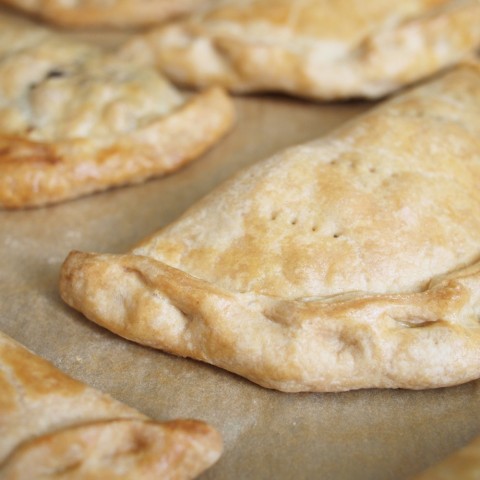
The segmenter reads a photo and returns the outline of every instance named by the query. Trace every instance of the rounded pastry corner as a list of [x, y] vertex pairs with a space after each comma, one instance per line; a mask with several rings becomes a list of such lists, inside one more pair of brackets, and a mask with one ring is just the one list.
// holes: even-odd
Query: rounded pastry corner
[[141, 480], [151, 480], [162, 478], [192, 479], [214, 464], [222, 453], [218, 443], [218, 433], [212, 428], [202, 422], [178, 420], [166, 423], [134, 418], [132, 419], [111, 419], [70, 427], [29, 440], [17, 446], [0, 467], [0, 476], [5, 479], [24, 478], [42, 478], [46, 480], [77, 478], [88, 478], [92, 480], [134, 478]]

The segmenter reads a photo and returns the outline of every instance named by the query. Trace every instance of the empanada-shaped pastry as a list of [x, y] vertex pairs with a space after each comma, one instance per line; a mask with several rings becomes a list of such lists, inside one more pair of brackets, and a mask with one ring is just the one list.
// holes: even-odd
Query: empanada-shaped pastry
[[219, 435], [213, 428], [202, 422], [191, 420], [180, 420], [162, 423], [154, 421], [116, 400], [65, 375], [48, 362], [33, 354], [4, 334], [0, 332], [0, 479], [5, 480], [61, 480], [97, 480], [133, 479], [138, 480], [177, 479], [192, 479], [213, 464], [219, 458], [222, 448], [222, 442]]
[[95, 322], [128, 339], [183, 356], [196, 358], [238, 373], [262, 385], [286, 391], [335, 391], [372, 387], [399, 387], [416, 389], [453, 385], [480, 377], [480, 160], [480, 66], [467, 64], [444, 77], [393, 100], [322, 139], [289, 149], [236, 175], [191, 208], [184, 215], [125, 255], [70, 254], [61, 271], [61, 293], [65, 301]]
[[480, 436], [466, 446], [454, 453], [438, 464], [430, 468], [426, 471], [411, 480], [478, 480], [480, 477]]
[[187, 100], [156, 71], [120, 61], [93, 46], [67, 40], [46, 30], [8, 16], [0, 15], [0, 206], [11, 207], [36, 206], [60, 201], [115, 186], [142, 181], [150, 177], [173, 171], [199, 155], [215, 143], [233, 125], [233, 103], [217, 88]]
[[0, 0], [0, 4], [11, 6], [50, 22], [54, 24], [66, 27], [113, 27], [118, 28], [143, 26], [156, 24], [176, 16], [190, 12], [212, 2], [212, 0], [74, 0]]
[[320, 99], [335, 99], [349, 97], [378, 97], [459, 61], [480, 45], [480, 2], [476, 0], [411, 0], [403, 1], [381, 0], [224, 0], [209, 9], [180, 22], [157, 29], [130, 42], [125, 49], [125, 55], [143, 56], [146, 62], [155, 63], [168, 75], [179, 83], [196, 86], [221, 85], [237, 92], [276, 91]]

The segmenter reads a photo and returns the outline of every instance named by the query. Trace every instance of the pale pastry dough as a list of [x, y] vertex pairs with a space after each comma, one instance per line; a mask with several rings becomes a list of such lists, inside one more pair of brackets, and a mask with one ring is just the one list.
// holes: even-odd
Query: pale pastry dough
[[215, 143], [231, 127], [234, 115], [232, 102], [220, 89], [214, 89], [187, 99], [151, 68], [140, 68], [133, 63], [121, 61], [93, 46], [68, 40], [42, 28], [6, 15], [0, 15], [0, 206], [12, 208], [48, 204], [124, 184], [140, 182], [148, 178], [173, 171], [197, 157]]
[[73, 252], [66, 261], [61, 272], [61, 294], [65, 301], [95, 322], [128, 339], [183, 356], [206, 361], [246, 377], [261, 385], [286, 391], [335, 391], [373, 387], [399, 387], [416, 389], [453, 385], [480, 377], [480, 131], [480, 66], [467, 64], [440, 79], [394, 99], [322, 139], [289, 149], [236, 175], [191, 208], [184, 215], [125, 255], [101, 255]]
[[69, 377], [4, 334], [0, 332], [0, 479], [5, 480], [106, 480], [127, 479], [144, 480], [171, 479], [180, 480], [193, 478], [217, 461], [221, 453], [222, 443], [220, 436], [213, 428], [203, 422], [192, 420], [180, 420], [165, 422], [154, 421], [112, 398]]
[[277, 91], [319, 99], [335, 99], [353, 97], [379, 97], [455, 63], [469, 55], [480, 45], [480, 0], [474, 0], [240, 0], [223, 0], [208, 9], [176, 23], [155, 29], [128, 42], [124, 49], [125, 57], [143, 57], [144, 62], [157, 64], [170, 78], [182, 84], [200, 87], [213, 84], [224, 86], [235, 92]]
[[454, 453], [438, 464], [430, 468], [421, 474], [410, 480], [478, 480], [480, 477], [480, 436], [466, 446]]
[[137, 27], [157, 24], [177, 16], [191, 12], [205, 5], [210, 4], [216, 0], [0, 0], [0, 4], [7, 5], [57, 25], [65, 27], [84, 28], [112, 27], [119, 28]]

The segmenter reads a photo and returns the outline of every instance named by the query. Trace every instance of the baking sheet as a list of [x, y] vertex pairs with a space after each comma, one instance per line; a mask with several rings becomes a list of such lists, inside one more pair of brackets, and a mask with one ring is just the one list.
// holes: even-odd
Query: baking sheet
[[260, 160], [282, 148], [318, 137], [370, 107], [369, 103], [315, 104], [279, 96], [237, 98], [238, 122], [235, 130], [210, 152], [176, 174], [137, 186], [118, 189], [47, 208], [14, 212], [0, 211], [0, 328], [13, 337], [69, 374], [106, 392], [156, 419], [191, 418], [203, 419], [216, 427], [224, 436], [225, 450], [220, 461], [200, 478], [205, 480], [232, 479], [313, 479], [398, 480], [406, 478], [438, 460], [480, 432], [480, 417], [477, 412], [480, 399], [480, 381], [452, 388], [427, 391], [368, 390], [335, 394], [288, 394], [267, 390], [220, 369], [191, 360], [178, 358], [126, 341], [95, 325], [62, 303], [57, 286], [60, 265], [70, 250], [119, 253], [175, 218], [189, 206], [236, 170]]

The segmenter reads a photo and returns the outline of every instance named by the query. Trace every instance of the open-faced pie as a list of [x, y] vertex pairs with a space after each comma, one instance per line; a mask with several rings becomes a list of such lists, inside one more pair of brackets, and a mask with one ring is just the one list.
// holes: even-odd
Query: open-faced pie
[[334, 99], [359, 96], [378, 97], [435, 72], [471, 54], [480, 44], [480, 2], [476, 0], [254, 0], [222, 0], [206, 10], [173, 24], [158, 28], [129, 42], [125, 50], [127, 56], [143, 57], [146, 62], [157, 64], [173, 81], [192, 86], [221, 85], [237, 92], [279, 91], [301, 96], [322, 99]]
[[136, 27], [157, 24], [182, 14], [185, 14], [210, 3], [215, 0], [67, 0], [0, 0], [0, 4], [7, 5], [21, 10], [57, 25], [68, 27], [113, 27], [117, 28]]
[[287, 391], [335, 391], [372, 387], [399, 387], [416, 389], [454, 385], [480, 376], [480, 88], [480, 66], [465, 65], [439, 79], [392, 100], [320, 140], [291, 148], [237, 174], [187, 211], [183, 216], [124, 255], [101, 255], [73, 252], [62, 266], [61, 293], [65, 301], [97, 323], [126, 338], [173, 353], [209, 362], [244, 376], [264, 386]]
[[154, 421], [112, 398], [69, 377], [4, 334], [0, 332], [0, 479], [5, 480], [122, 480], [192, 479], [214, 463], [219, 458], [222, 448], [221, 438], [213, 428], [203, 422], [191, 420], [179, 420], [167, 422]]
[[231, 100], [220, 90], [215, 88], [187, 99], [174, 88], [157, 72], [149, 68], [140, 68], [132, 62], [121, 61], [94, 46], [68, 40], [45, 29], [6, 15], [0, 15], [0, 206], [12, 208], [48, 204], [124, 184], [140, 182], [150, 177], [171, 172], [195, 158], [215, 143], [231, 127], [234, 115]]

